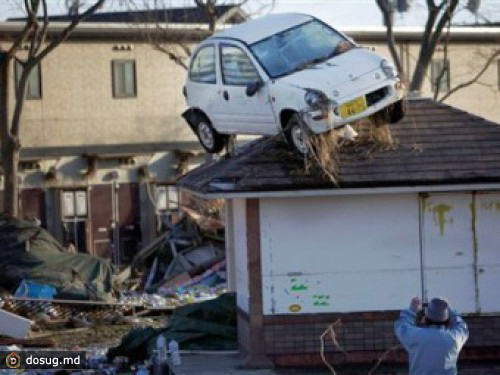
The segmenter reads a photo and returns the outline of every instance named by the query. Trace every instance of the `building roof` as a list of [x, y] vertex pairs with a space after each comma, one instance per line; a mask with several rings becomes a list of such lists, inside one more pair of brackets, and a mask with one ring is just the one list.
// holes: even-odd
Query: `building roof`
[[339, 187], [335, 185], [319, 173], [305, 170], [303, 159], [295, 153], [289, 150], [278, 137], [262, 138], [241, 148], [234, 156], [204, 165], [186, 174], [179, 182], [179, 186], [195, 193], [209, 197], [223, 197], [230, 193], [251, 193], [257, 197], [258, 193], [273, 192], [315, 190], [333, 190], [384, 187], [408, 187], [426, 185], [443, 185], [489, 183], [500, 183], [500, 125], [450, 106], [427, 99], [409, 100], [407, 116], [400, 123], [391, 125], [392, 134], [399, 144], [394, 150], [373, 152], [367, 157], [363, 157], [360, 152], [346, 151], [341, 154], [340, 161]]
[[[200, 7], [177, 7], [175, 8], [140, 10], [108, 12], [99, 12], [89, 16], [84, 22], [103, 23], [159, 23], [196, 24], [207, 24], [209, 20], [205, 12]], [[220, 5], [215, 7], [217, 18], [223, 17], [227, 13], [237, 8], [240, 12], [232, 12], [231, 17], [224, 21], [231, 24], [243, 22], [247, 18], [243, 15], [242, 10], [234, 5]], [[72, 20], [71, 15], [57, 15], [48, 17], [50, 21], [68, 22]], [[11, 18], [7, 21], [23, 21], [27, 18]]]
[[234, 26], [223, 31], [215, 34], [213, 38], [230, 38], [240, 40], [248, 44], [251, 44], [279, 32], [308, 21], [312, 19], [312, 16], [296, 13], [280, 13], [278, 14], [272, 14], [254, 19], [239, 25]]

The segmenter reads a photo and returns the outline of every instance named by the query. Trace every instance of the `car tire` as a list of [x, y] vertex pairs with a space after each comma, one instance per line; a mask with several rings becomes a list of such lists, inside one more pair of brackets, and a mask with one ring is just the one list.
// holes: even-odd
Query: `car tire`
[[299, 118], [299, 114], [295, 114], [290, 117], [285, 127], [284, 133], [287, 143], [292, 147], [298, 152], [303, 155], [307, 155], [309, 151], [308, 139], [309, 133], [308, 135], [307, 130]]
[[228, 140], [228, 136], [218, 133], [213, 127], [208, 119], [203, 117], [197, 121], [196, 126], [196, 133], [199, 139], [200, 143], [203, 147], [208, 153], [219, 153], [226, 145]]
[[405, 106], [402, 99], [390, 105], [375, 113], [370, 116], [372, 120], [376, 127], [378, 127], [387, 124], [391, 124], [399, 122], [403, 118], [405, 114]]

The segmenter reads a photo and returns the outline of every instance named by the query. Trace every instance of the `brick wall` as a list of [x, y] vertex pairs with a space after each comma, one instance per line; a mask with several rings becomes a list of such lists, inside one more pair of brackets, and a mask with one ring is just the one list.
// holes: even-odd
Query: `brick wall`
[[[326, 339], [325, 352], [329, 361], [336, 364], [357, 363], [373, 363], [387, 350], [399, 344], [393, 332], [393, 324], [400, 312], [394, 311], [345, 314], [318, 314], [287, 316], [264, 316], [264, 339], [266, 355], [279, 367], [312, 367], [323, 366], [319, 353], [320, 349], [320, 336], [331, 323], [341, 319], [341, 325], [337, 327], [336, 332], [338, 342], [347, 355], [334, 347], [330, 338]], [[465, 318], [469, 326], [470, 332], [470, 337], [461, 356], [461, 360], [484, 360], [500, 358], [500, 316], [471, 316]], [[394, 363], [405, 363], [407, 359], [406, 353], [402, 348], [391, 352], [386, 361]], [[240, 325], [245, 326], [245, 319], [240, 319]], [[239, 332], [245, 332], [244, 327], [240, 327]], [[241, 336], [240, 343], [247, 341]]]

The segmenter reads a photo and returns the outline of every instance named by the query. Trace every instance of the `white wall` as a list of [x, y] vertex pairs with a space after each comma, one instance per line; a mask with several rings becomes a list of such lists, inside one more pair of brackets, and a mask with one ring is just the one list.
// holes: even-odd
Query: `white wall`
[[420, 271], [418, 199], [416, 195], [394, 195], [390, 196], [367, 196], [283, 199], [261, 199], [261, 228], [264, 314], [341, 312], [399, 309], [421, 290]]
[[[500, 192], [473, 193], [469, 192], [431, 193], [419, 204], [419, 197], [415, 194], [306, 198], [262, 199], [260, 211], [264, 310], [265, 314], [316, 313], [403, 309], [414, 295], [429, 298], [439, 296], [447, 298], [455, 309], [466, 313], [479, 312], [500, 313], [500, 199]], [[421, 207], [421, 223], [419, 217], [419, 207]]]
[[243, 199], [233, 199], [233, 213], [234, 247], [234, 259], [236, 275], [237, 306], [246, 312], [249, 312], [249, 288], [248, 265], [247, 261], [248, 257], [247, 244], [247, 240], [246, 201]]

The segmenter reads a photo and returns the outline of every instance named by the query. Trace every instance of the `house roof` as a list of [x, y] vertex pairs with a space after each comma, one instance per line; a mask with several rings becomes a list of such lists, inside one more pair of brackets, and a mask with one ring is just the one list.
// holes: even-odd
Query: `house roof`
[[398, 187], [487, 183], [500, 183], [500, 125], [450, 106], [427, 99], [409, 100], [407, 114], [401, 122], [391, 125], [392, 134], [399, 144], [394, 150], [373, 152], [367, 157], [362, 156], [363, 152], [354, 152], [348, 149], [341, 153], [340, 161], [339, 186], [337, 186], [317, 172], [305, 170], [303, 159], [295, 153], [289, 150], [279, 137], [268, 137], [260, 139], [240, 148], [234, 156], [204, 165], [186, 174], [179, 182], [180, 187], [202, 195], [223, 197], [229, 193], [252, 193], [253, 197], [265, 192], [317, 190], [331, 190], [385, 187]]
[[[208, 24], [208, 18], [205, 12], [200, 7], [175, 7], [177, 8], [156, 9], [109, 12], [99, 12], [91, 15], [83, 22], [104, 23], [154, 23], [158, 22], [162, 23], [193, 24]], [[220, 5], [215, 8], [217, 19], [237, 7], [233, 5]], [[230, 24], [243, 22], [246, 18], [241, 11], [235, 12], [225, 22]], [[70, 22], [72, 19], [71, 15], [57, 15], [48, 17], [50, 21]], [[23, 21], [27, 18], [11, 18], [7, 21]]]
[[272, 14], [257, 18], [236, 26], [230, 28], [221, 32], [214, 34], [213, 38], [228, 38], [240, 40], [248, 44], [251, 44], [270, 36], [276, 33], [311, 20], [312, 16], [296, 13], [280, 13], [278, 14]]

